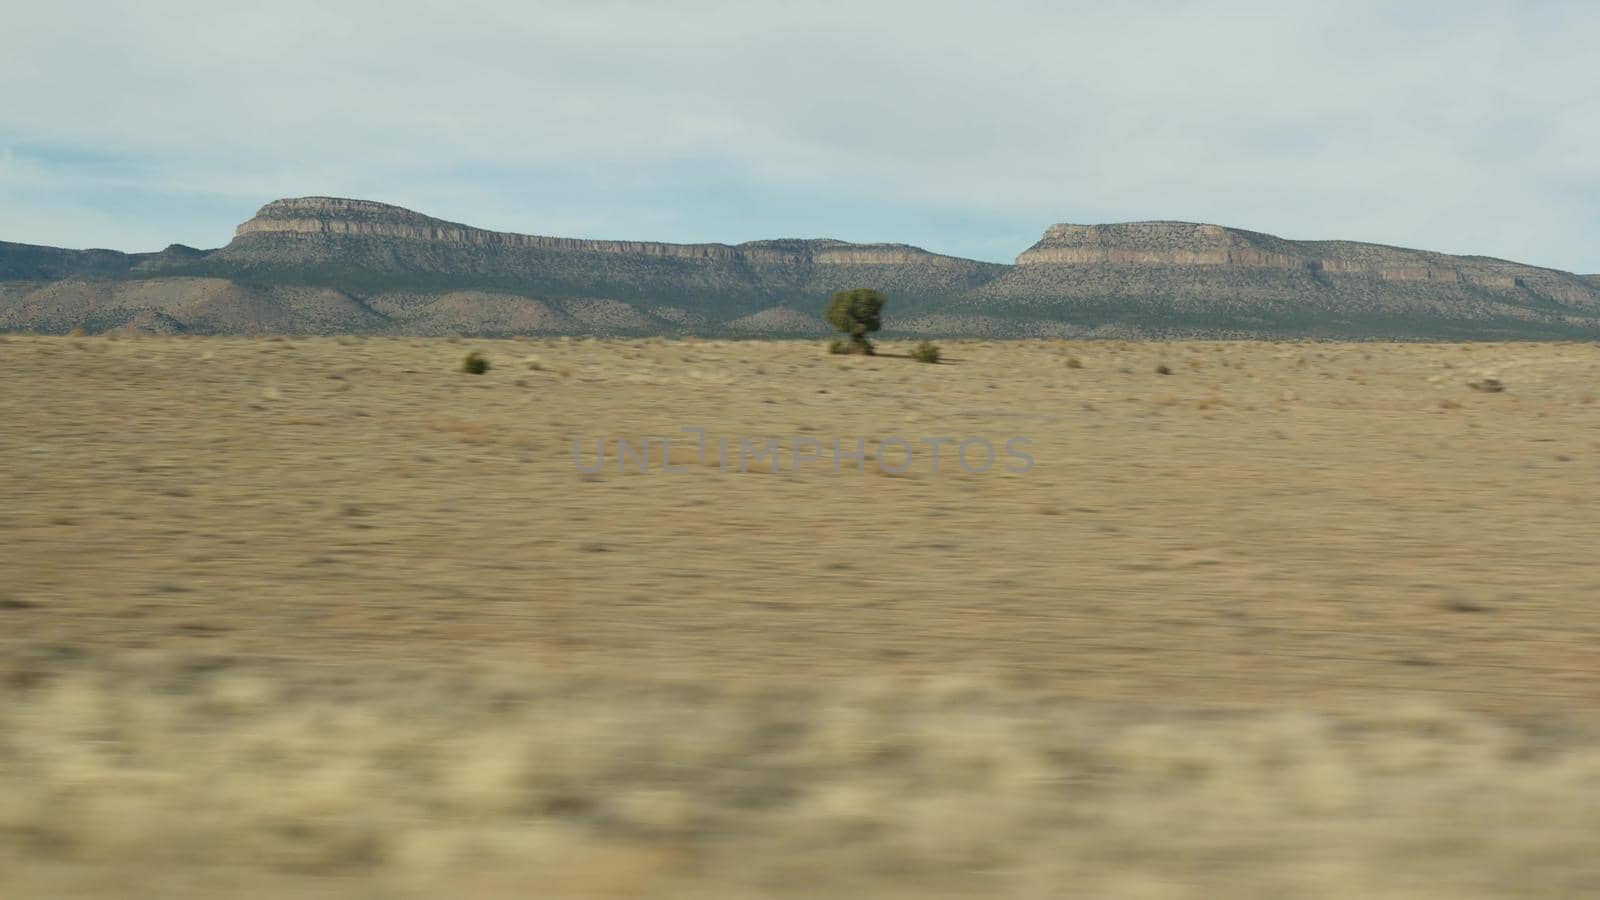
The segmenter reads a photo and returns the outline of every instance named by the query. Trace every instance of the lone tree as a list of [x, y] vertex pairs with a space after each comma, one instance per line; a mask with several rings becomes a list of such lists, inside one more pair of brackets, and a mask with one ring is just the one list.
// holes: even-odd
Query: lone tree
[[881, 312], [887, 298], [880, 292], [872, 289], [858, 288], [836, 292], [826, 310], [826, 318], [837, 331], [847, 334], [850, 340], [849, 349], [853, 352], [871, 355], [874, 351], [873, 345], [865, 336], [881, 329]]

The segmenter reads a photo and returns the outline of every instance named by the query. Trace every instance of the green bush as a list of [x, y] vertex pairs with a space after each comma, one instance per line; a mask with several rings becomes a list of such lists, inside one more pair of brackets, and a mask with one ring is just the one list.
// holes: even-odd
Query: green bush
[[835, 292], [825, 312], [826, 319], [837, 331], [847, 334], [854, 347], [852, 351], [872, 355], [872, 345], [865, 335], [881, 329], [881, 313], [887, 297], [873, 289], [858, 288]]
[[490, 368], [490, 364], [487, 358], [479, 352], [473, 351], [466, 356], [462, 364], [462, 371], [469, 374], [480, 375], [486, 373]]
[[927, 341], [922, 341], [913, 348], [910, 355], [919, 362], [939, 364], [941, 357], [941, 353], [937, 345]]

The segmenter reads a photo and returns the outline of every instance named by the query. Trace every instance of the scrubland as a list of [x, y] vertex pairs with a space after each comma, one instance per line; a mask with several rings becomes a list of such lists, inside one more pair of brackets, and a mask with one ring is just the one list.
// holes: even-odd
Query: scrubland
[[[1600, 579], [1592, 565], [1600, 437], [1600, 348], [1585, 344], [950, 342], [936, 366], [897, 356], [845, 357], [799, 342], [9, 337], [0, 346], [0, 896], [930, 897], [1574, 897], [1600, 889], [1600, 678]], [[947, 454], [974, 437], [998, 447], [1021, 437], [1033, 464], [969, 472]], [[867, 443], [865, 464], [793, 463], [797, 448]], [[718, 465], [717, 438], [779, 446], [752, 465]], [[646, 462], [618, 470], [615, 446], [654, 436]], [[902, 438], [914, 458], [871, 461], [870, 447]], [[469, 350], [490, 360], [482, 376], [460, 371]], [[936, 473], [926, 439], [952, 438]], [[688, 427], [711, 437], [704, 460]], [[596, 441], [613, 451], [594, 473]]]

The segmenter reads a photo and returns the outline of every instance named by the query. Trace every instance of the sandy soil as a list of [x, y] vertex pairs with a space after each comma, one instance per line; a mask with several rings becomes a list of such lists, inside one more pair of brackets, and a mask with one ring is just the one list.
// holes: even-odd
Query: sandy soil
[[[0, 743], [0, 781], [19, 787], [0, 820], [0, 845], [36, 895], [134, 896], [126, 873], [155, 859], [92, 804], [123, 802], [126, 815], [234, 836], [233, 850], [166, 860], [150, 896], [386, 891], [451, 884], [466, 870], [488, 873], [478, 896], [812, 896], [827, 866], [834, 894], [1020, 896], [1572, 896], [1596, 889], [1600, 873], [1559, 835], [1592, 835], [1600, 694], [1600, 573], [1592, 566], [1600, 453], [1600, 348], [1584, 344], [946, 343], [946, 363], [830, 356], [812, 343], [349, 339], [41, 338], [0, 339], [0, 677], [11, 707]], [[578, 767], [568, 806], [496, 749], [573, 728], [556, 746], [658, 752], [657, 768]], [[410, 849], [440, 827], [542, 842], [538, 852], [603, 860], [564, 869], [494, 850], [438, 850], [423, 869]], [[250, 748], [288, 746], [311, 761], [280, 777], [315, 797], [314, 778], [377, 779], [326, 788], [337, 810], [249, 801], [277, 790]], [[1336, 784], [1332, 806], [1265, 799], [1288, 789], [1258, 773], [1278, 747]], [[835, 471], [829, 452], [791, 472], [795, 449], [904, 438], [915, 454]], [[742, 757], [761, 770], [774, 812], [754, 817], [715, 785]], [[1000, 451], [991, 471], [964, 471], [947, 444], [936, 473], [925, 438], [986, 439]], [[667, 473], [656, 444], [645, 472], [617, 470], [616, 438], [674, 437]], [[773, 460], [718, 466], [715, 440], [780, 443]], [[489, 754], [487, 782], [461, 788], [443, 775], [454, 752]], [[647, 878], [606, 882], [607, 853], [645, 854]], [[931, 762], [958, 733], [985, 774], [961, 780], [962, 762]], [[1093, 783], [1093, 812], [1073, 820], [1055, 787]], [[644, 790], [643, 815], [677, 823], [655, 832], [611, 808]], [[394, 745], [431, 747], [426, 778], [392, 761]], [[213, 748], [211, 782], [190, 777], [193, 734]], [[714, 446], [703, 464], [685, 427], [706, 428]], [[458, 371], [469, 349], [492, 360], [485, 376]], [[373, 727], [316, 725], [326, 707]], [[839, 716], [850, 723], [840, 751], [821, 737]], [[885, 769], [847, 748], [889, 745]], [[599, 438], [609, 439], [607, 468], [586, 474]], [[495, 710], [506, 681], [534, 692]], [[1015, 437], [1034, 462], [1026, 472], [1003, 448]], [[95, 736], [108, 720], [157, 723]], [[1431, 710], [1395, 731], [1392, 710]], [[1414, 765], [1372, 762], [1393, 747]], [[831, 803], [873, 821], [834, 820]], [[243, 693], [229, 714], [216, 691]]]

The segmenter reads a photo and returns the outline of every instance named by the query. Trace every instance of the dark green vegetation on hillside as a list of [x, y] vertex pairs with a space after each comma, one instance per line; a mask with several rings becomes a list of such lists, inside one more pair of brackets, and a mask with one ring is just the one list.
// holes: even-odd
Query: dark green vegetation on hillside
[[176, 245], [158, 253], [129, 254], [0, 243], [0, 330], [258, 333], [707, 335], [820, 337], [828, 331], [816, 307], [835, 292], [868, 284], [896, 299], [882, 325], [885, 336], [1090, 337], [1226, 337], [1380, 339], [1586, 339], [1600, 336], [1600, 279], [1497, 260], [1336, 241], [1299, 242], [1211, 225], [1159, 222], [1103, 226], [1055, 225], [1012, 266], [959, 259], [901, 245], [794, 239], [696, 245], [549, 238], [484, 231], [381, 204], [328, 198], [305, 198], [269, 203], [224, 247], [209, 252]]

